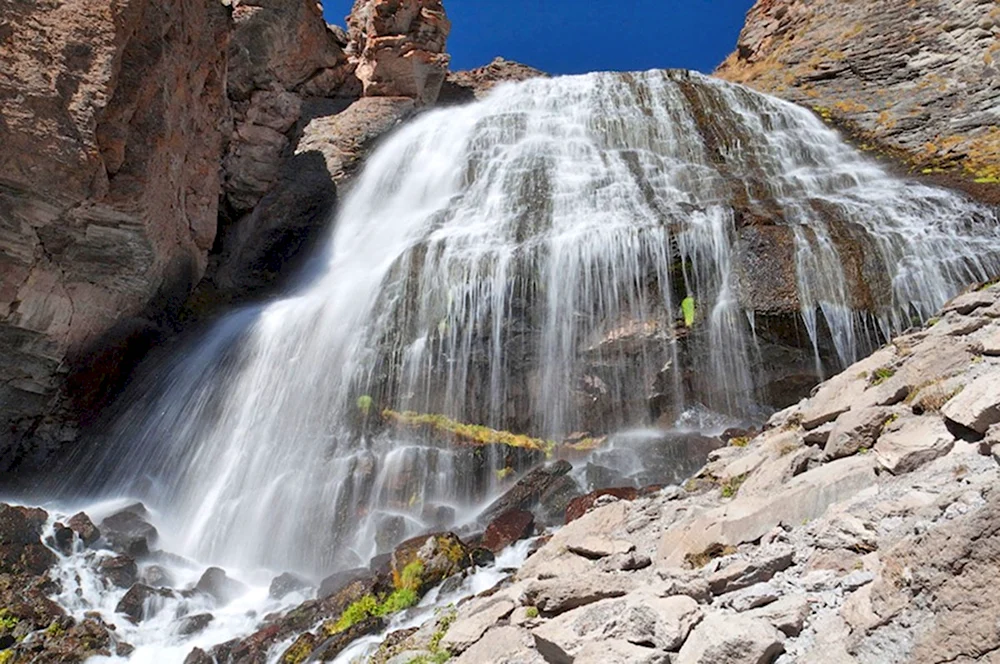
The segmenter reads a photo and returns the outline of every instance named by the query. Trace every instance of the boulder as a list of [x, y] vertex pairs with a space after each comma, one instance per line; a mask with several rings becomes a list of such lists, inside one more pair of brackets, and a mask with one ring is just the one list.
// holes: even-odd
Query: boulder
[[530, 512], [515, 509], [507, 511], [496, 518], [488, 525], [480, 545], [495, 554], [519, 540], [531, 537], [534, 533], [535, 522], [534, 517]]
[[784, 651], [784, 636], [767, 621], [742, 615], [728, 615], [713, 613], [707, 615], [691, 634], [675, 659], [676, 664], [769, 664]]
[[548, 659], [552, 659], [546, 651], [559, 653], [563, 660], [572, 661], [586, 645], [611, 640], [618, 640], [654, 648], [663, 651], [674, 651], [680, 648], [696, 624], [701, 620], [702, 612], [695, 600], [685, 596], [661, 598], [639, 592], [617, 599], [607, 599], [564, 613], [532, 630], [539, 649]]
[[129, 589], [115, 607], [115, 612], [123, 614], [132, 622], [136, 624], [156, 614], [162, 607], [163, 600], [174, 597], [173, 592], [167, 589], [155, 589], [145, 585], [136, 583]]
[[945, 403], [941, 411], [944, 416], [950, 420], [981, 434], [985, 434], [989, 427], [1000, 422], [1000, 392], [996, 389], [1000, 380], [1000, 372], [993, 371], [980, 376], [964, 387], [964, 389]]
[[950, 452], [955, 443], [955, 439], [941, 419], [933, 416], [916, 418], [908, 416], [887, 426], [873, 449], [879, 465], [895, 475], [911, 472], [921, 466]]
[[412, 563], [419, 562], [422, 570], [418, 592], [422, 593], [449, 577], [471, 567], [473, 563], [470, 549], [453, 532], [419, 536], [401, 543], [393, 552], [391, 562], [393, 578], [401, 578], [406, 567]]
[[810, 397], [806, 403], [801, 406], [801, 424], [808, 431], [835, 420], [862, 399], [862, 395], [869, 387], [869, 376], [880, 368], [894, 364], [896, 360], [896, 349], [892, 345], [876, 352], [864, 360], [853, 365], [850, 369], [832, 378], [821, 385], [814, 395]]
[[562, 460], [549, 465], [536, 468], [523, 477], [512, 487], [483, 511], [478, 518], [479, 522], [485, 524], [489, 523], [503, 513], [513, 509], [522, 510], [530, 510], [538, 505], [544, 496], [554, 493], [558, 493], [563, 484], [563, 479], [572, 469], [572, 465], [568, 461]]
[[48, 517], [45, 511], [13, 506], [0, 503], [0, 574], [25, 574], [38, 576], [43, 575], [56, 561], [56, 555], [41, 543], [42, 529]]
[[577, 497], [570, 501], [566, 509], [565, 523], [569, 523], [581, 517], [593, 507], [596, 500], [603, 496], [609, 495], [622, 500], [632, 501], [638, 497], [639, 491], [632, 487], [622, 487], [618, 488], [612, 488], [602, 489]]
[[862, 448], [872, 448], [884, 425], [890, 418], [893, 413], [885, 408], [876, 407], [853, 409], [840, 415], [834, 423], [824, 447], [824, 456], [828, 459], [836, 459], [852, 455]]
[[489, 64], [475, 69], [456, 72], [449, 72], [439, 95], [438, 105], [446, 105], [467, 103], [484, 97], [499, 83], [511, 81], [521, 81], [549, 76], [544, 73], [531, 67], [496, 56]]
[[81, 512], [71, 517], [67, 522], [68, 527], [74, 531], [83, 543], [85, 547], [91, 547], [100, 538], [101, 534], [100, 530], [95, 526], [87, 514]]
[[624, 596], [634, 589], [636, 582], [622, 576], [607, 574], [586, 574], [532, 581], [525, 590], [524, 599], [529, 605], [534, 606], [544, 615], [553, 616], [606, 599]]
[[302, 578], [292, 573], [283, 573], [272, 580], [269, 587], [269, 597], [273, 599], [282, 599], [290, 593], [305, 589], [310, 586], [309, 582]]
[[570, 552], [588, 559], [595, 560], [615, 555], [624, 555], [635, 551], [635, 545], [625, 540], [614, 540], [597, 535], [589, 535], [570, 543], [566, 548]]
[[764, 620], [772, 625], [787, 636], [792, 637], [797, 636], [801, 633], [806, 619], [811, 611], [810, 602], [804, 594], [787, 594], [774, 602], [760, 608], [753, 609], [744, 613], [747, 617]]
[[745, 588], [758, 583], [768, 581], [778, 572], [783, 571], [792, 565], [794, 558], [794, 551], [790, 549], [780, 549], [773, 551], [758, 550], [752, 559], [738, 561], [726, 566], [708, 577], [709, 588], [713, 594], [719, 595]]
[[548, 664], [546, 659], [535, 649], [535, 641], [529, 632], [525, 629], [513, 626], [496, 626], [489, 630], [483, 637], [454, 660], [454, 664], [481, 664], [485, 662], [516, 662], [520, 664]]
[[216, 567], [211, 567], [204, 572], [195, 586], [196, 591], [212, 597], [220, 605], [227, 604], [245, 593], [247, 589], [246, 585], [234, 579], [228, 577], [223, 569]]
[[98, 574], [109, 583], [120, 588], [130, 588], [138, 581], [138, 567], [134, 559], [124, 555], [120, 555], [112, 558], [108, 558], [101, 561], [98, 566]]
[[210, 613], [202, 613], [191, 616], [188, 616], [181, 619], [177, 628], [178, 635], [183, 636], [190, 636], [198, 633], [207, 628], [210, 623], [214, 621], [214, 616]]
[[464, 606], [461, 616], [450, 626], [441, 641], [441, 646], [450, 652], [457, 654], [462, 652], [479, 640], [486, 631], [502, 620], [508, 617], [516, 607], [514, 601], [505, 597], [487, 597]]
[[60, 522], [53, 523], [53, 534], [46, 539], [46, 543], [57, 550], [64, 555], [69, 555], [73, 549], [74, 531]]
[[148, 512], [142, 504], [137, 504], [128, 507], [104, 519], [99, 526], [109, 546], [115, 551], [134, 558], [140, 558], [147, 555], [158, 538], [158, 531], [146, 519]]

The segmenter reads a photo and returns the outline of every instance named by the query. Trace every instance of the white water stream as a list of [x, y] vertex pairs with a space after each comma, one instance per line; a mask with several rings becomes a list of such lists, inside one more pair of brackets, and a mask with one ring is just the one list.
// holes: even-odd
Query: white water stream
[[[170, 618], [121, 628], [125, 639], [139, 646], [133, 661], [180, 662], [193, 645], [210, 645], [247, 632], [269, 610], [265, 587], [273, 572], [293, 570], [315, 577], [364, 563], [376, 552], [375, 535], [386, 517], [404, 517], [397, 539], [422, 531], [443, 508], [454, 524], [468, 521], [500, 489], [504, 458], [486, 456], [482, 473], [470, 472], [462, 451], [367, 428], [358, 401], [370, 396], [374, 408], [443, 413], [460, 420], [559, 439], [592, 424], [580, 395], [592, 387], [608, 405], [594, 427], [650, 426], [644, 399], [655, 386], [678, 413], [700, 404], [734, 419], [760, 416], [759, 342], [753, 329], [764, 312], [748, 307], [749, 247], [740, 219], [747, 207], [766, 212], [765, 227], [788, 239], [791, 250], [787, 286], [817, 357], [826, 338], [841, 363], [850, 362], [890, 334], [928, 316], [966, 284], [1000, 272], [998, 223], [993, 214], [952, 193], [895, 178], [848, 146], [805, 109], [700, 75], [672, 72], [636, 74], [595, 74], [499, 86], [488, 99], [465, 107], [429, 112], [398, 131], [373, 154], [339, 211], [321, 274], [279, 301], [233, 313], [134, 388], [119, 422], [66, 483], [66, 493], [140, 498], [156, 512], [172, 552], [227, 569], [252, 587], [246, 597], [221, 610], [209, 630], [192, 639], [169, 638]], [[92, 605], [110, 618], [116, 598], [93, 599], [96, 587], [59, 600], [77, 613]], [[680, 300], [694, 298], [697, 320], [685, 334]]]

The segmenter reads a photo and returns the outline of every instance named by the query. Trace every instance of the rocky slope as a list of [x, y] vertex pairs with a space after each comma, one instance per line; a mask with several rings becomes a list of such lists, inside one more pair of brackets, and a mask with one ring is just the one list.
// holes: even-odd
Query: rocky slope
[[407, 662], [430, 656], [461, 662], [666, 662], [714, 664], [744, 662], [995, 662], [1000, 645], [994, 597], [981, 591], [1000, 573], [1000, 495], [997, 491], [1000, 422], [1000, 285], [962, 295], [925, 327], [908, 333], [820, 386], [810, 398], [772, 417], [763, 433], [753, 439], [739, 438], [710, 456], [710, 462], [682, 487], [667, 487], [645, 497], [624, 490], [591, 497], [590, 511], [555, 533], [508, 581], [409, 633], [390, 636], [372, 661]]
[[759, 0], [749, 13], [735, 51], [719, 68], [716, 75], [811, 107], [831, 121], [840, 124], [863, 145], [903, 159], [912, 169], [934, 175], [939, 171], [953, 175], [948, 183], [962, 186], [982, 198], [1000, 201], [1000, 111], [1000, 40], [1000, 6], [988, 0], [919, 0], [904, 3], [888, 0], [860, 3], [790, 0]]

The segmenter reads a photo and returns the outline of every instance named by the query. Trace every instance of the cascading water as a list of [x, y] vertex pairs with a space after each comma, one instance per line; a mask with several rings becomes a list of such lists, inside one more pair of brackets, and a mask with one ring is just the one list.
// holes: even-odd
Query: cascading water
[[[501, 86], [485, 100], [466, 107], [430, 112], [398, 131], [373, 155], [340, 211], [322, 275], [278, 302], [233, 313], [175, 361], [139, 386], [115, 429], [67, 482], [74, 490], [135, 495], [161, 511], [179, 554], [243, 569], [261, 566], [319, 574], [357, 565], [375, 553], [379, 520], [396, 519], [395, 539], [418, 532], [430, 520], [446, 506], [469, 508], [489, 498], [507, 461], [496, 456], [479, 479], [464, 465], [465, 453], [371, 425], [382, 408], [430, 413], [558, 440], [578, 430], [603, 432], [675, 418], [693, 405], [738, 418], [757, 417], [769, 407], [760, 367], [765, 322], [799, 319], [812, 366], [849, 361], [916, 319], [925, 318], [965, 284], [998, 273], [999, 227], [993, 214], [953, 194], [892, 177], [843, 143], [807, 110], [693, 73], [650, 72], [639, 74], [595, 74]], [[769, 273], [781, 292], [754, 293], [754, 280]], [[684, 301], [694, 305], [694, 321], [685, 321]]]

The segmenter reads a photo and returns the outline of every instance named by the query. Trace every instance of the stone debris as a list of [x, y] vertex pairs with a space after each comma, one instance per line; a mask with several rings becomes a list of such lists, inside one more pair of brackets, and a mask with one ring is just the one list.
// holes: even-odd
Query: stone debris
[[[986, 587], [1000, 575], [1000, 492], [997, 486], [1000, 423], [990, 423], [995, 402], [983, 385], [1000, 385], [1000, 358], [955, 349], [953, 336], [914, 329], [818, 388], [812, 397], [772, 418], [767, 429], [744, 445], [715, 450], [688, 490], [645, 493], [580, 510], [523, 564], [507, 587], [462, 604], [445, 641], [458, 661], [743, 663], [958, 662], [967, 653], [988, 653], [1000, 648], [992, 594], [967, 590]], [[993, 286], [953, 307], [951, 317], [971, 316], [1000, 300], [1000, 287]], [[983, 439], [972, 444], [955, 438], [954, 425], [963, 427]], [[981, 326], [962, 343], [977, 344], [994, 331]], [[723, 492], [719, 484], [736, 476], [743, 481], [733, 492]], [[941, 386], [958, 396], [950, 400], [934, 397]]]

